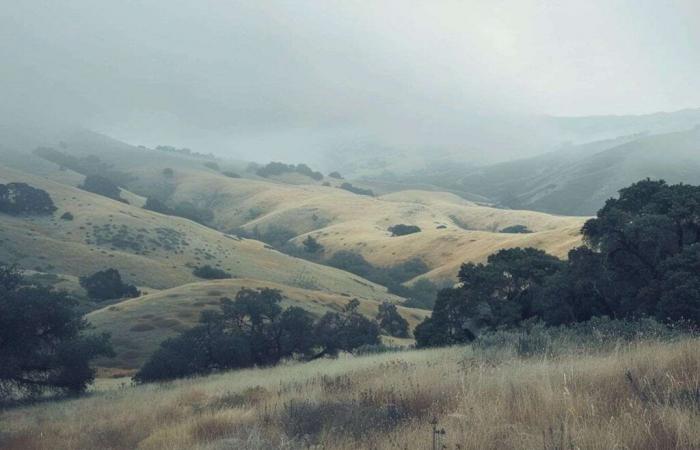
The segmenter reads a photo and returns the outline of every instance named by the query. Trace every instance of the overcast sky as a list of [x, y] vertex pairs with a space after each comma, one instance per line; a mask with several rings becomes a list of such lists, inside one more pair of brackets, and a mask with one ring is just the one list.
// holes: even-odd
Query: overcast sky
[[352, 141], [394, 145], [446, 145], [463, 140], [462, 127], [469, 117], [505, 114], [579, 115], [643, 113], [700, 106], [700, 0], [460, 1], [366, 1], [60, 0], [0, 0], [0, 120], [65, 120], [139, 144], [166, 143], [250, 157], [260, 149], [285, 148], [295, 151]]

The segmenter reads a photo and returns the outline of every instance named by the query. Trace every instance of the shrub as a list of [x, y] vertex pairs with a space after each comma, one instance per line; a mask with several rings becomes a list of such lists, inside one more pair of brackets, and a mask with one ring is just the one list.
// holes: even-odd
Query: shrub
[[374, 196], [374, 192], [370, 189], [366, 189], [354, 186], [350, 183], [346, 182], [342, 184], [341, 184], [340, 188], [359, 195]]
[[324, 246], [317, 241], [313, 236], [309, 235], [303, 242], [304, 249], [307, 253], [314, 254], [320, 253], [324, 251]]
[[219, 165], [215, 162], [211, 161], [207, 162], [206, 161], [203, 165], [208, 168], [217, 171], [221, 170], [220, 169]]
[[167, 177], [165, 178], [170, 178], [174, 176], [174, 170], [171, 168], [164, 168], [162, 172], [163, 176]]
[[192, 273], [196, 276], [200, 278], [207, 279], [227, 279], [232, 278], [231, 274], [221, 269], [213, 267], [209, 265], [206, 265], [195, 268]]
[[343, 178], [339, 172], [335, 171], [332, 172], [327, 175], [332, 178], [339, 179], [343, 179]]
[[155, 197], [148, 197], [145, 203], [143, 208], [152, 211], [167, 215], [171, 215], [175, 212], [170, 208], [163, 202]]
[[96, 272], [89, 276], [80, 278], [80, 284], [87, 292], [90, 298], [98, 300], [105, 300], [123, 298], [129, 298], [138, 297], [140, 293], [135, 286], [124, 283], [118, 270], [112, 268]]
[[62, 214], [60, 218], [63, 220], [70, 221], [74, 220], [74, 217], [72, 213], [70, 212], [66, 212]]
[[525, 234], [533, 233], [532, 232], [527, 226], [518, 224], [518, 225], [509, 226], [504, 228], [499, 232], [501, 233]]
[[414, 225], [399, 224], [391, 226], [387, 229], [392, 235], [393, 237], [406, 235], [420, 232], [421, 231], [420, 227]]
[[222, 174], [230, 178], [241, 178], [241, 176], [237, 173], [230, 171], [223, 171]]
[[84, 190], [120, 201], [123, 200], [120, 196], [120, 190], [118, 186], [108, 178], [100, 175], [88, 175], [79, 187]]
[[183, 201], [176, 204], [171, 214], [181, 217], [186, 218], [195, 222], [206, 225], [214, 219], [214, 213], [209, 209], [197, 207], [197, 206], [190, 202]]
[[31, 186], [25, 183], [10, 183], [8, 184], [0, 184], [0, 212], [15, 215], [27, 214], [30, 215], [51, 215], [57, 209], [54, 204], [49, 194], [45, 191]]

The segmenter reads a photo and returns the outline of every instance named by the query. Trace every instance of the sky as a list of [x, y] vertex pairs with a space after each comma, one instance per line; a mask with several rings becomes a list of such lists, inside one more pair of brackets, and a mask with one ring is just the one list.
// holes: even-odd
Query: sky
[[7, 122], [63, 122], [103, 132], [135, 144], [167, 144], [243, 157], [265, 154], [280, 156], [356, 146], [427, 149], [464, 146], [489, 116], [635, 114], [700, 107], [700, 3], [696, 0], [423, 1], [127, 0], [0, 0], [0, 120]]

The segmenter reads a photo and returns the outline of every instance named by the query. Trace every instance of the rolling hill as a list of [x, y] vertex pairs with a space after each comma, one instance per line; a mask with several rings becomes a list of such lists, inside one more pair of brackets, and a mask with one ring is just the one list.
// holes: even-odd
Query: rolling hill
[[[257, 241], [237, 238], [182, 218], [163, 215], [84, 191], [68, 185], [0, 166], [0, 182], [21, 181], [45, 190], [50, 194], [59, 210], [51, 217], [16, 217], [2, 214], [0, 222], [0, 260], [15, 262], [26, 268], [50, 273], [83, 276], [108, 267], [117, 268], [128, 281], [146, 289], [164, 289], [199, 281], [191, 272], [194, 267], [206, 264], [218, 267], [239, 278], [250, 278], [290, 285], [301, 285], [320, 290], [373, 299], [391, 298], [383, 287], [342, 271], [287, 256], [272, 249]], [[74, 216], [74, 220], [64, 220], [59, 218], [66, 211]]]
[[700, 182], [700, 126], [687, 131], [650, 135], [637, 135], [583, 145], [537, 157], [489, 166], [467, 173], [454, 183], [463, 190], [484, 196], [494, 201], [514, 207], [567, 215], [592, 215], [602, 206], [605, 200], [615, 195], [619, 189], [643, 178], [660, 178], [672, 183], [683, 182], [693, 184]]

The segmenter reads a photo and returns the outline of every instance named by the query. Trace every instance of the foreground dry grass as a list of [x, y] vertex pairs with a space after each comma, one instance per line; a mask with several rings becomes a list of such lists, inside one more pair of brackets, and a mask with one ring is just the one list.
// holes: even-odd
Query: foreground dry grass
[[289, 448], [378, 449], [431, 449], [433, 416], [445, 431], [440, 443], [449, 449], [700, 449], [700, 341], [690, 339], [674, 343], [636, 343], [602, 354], [586, 354], [558, 359], [521, 359], [499, 355], [475, 354], [468, 348], [405, 352], [256, 370], [247, 370], [168, 384], [119, 389], [99, 393], [87, 398], [10, 410], [0, 416], [0, 447], [7, 449], [237, 449]]

